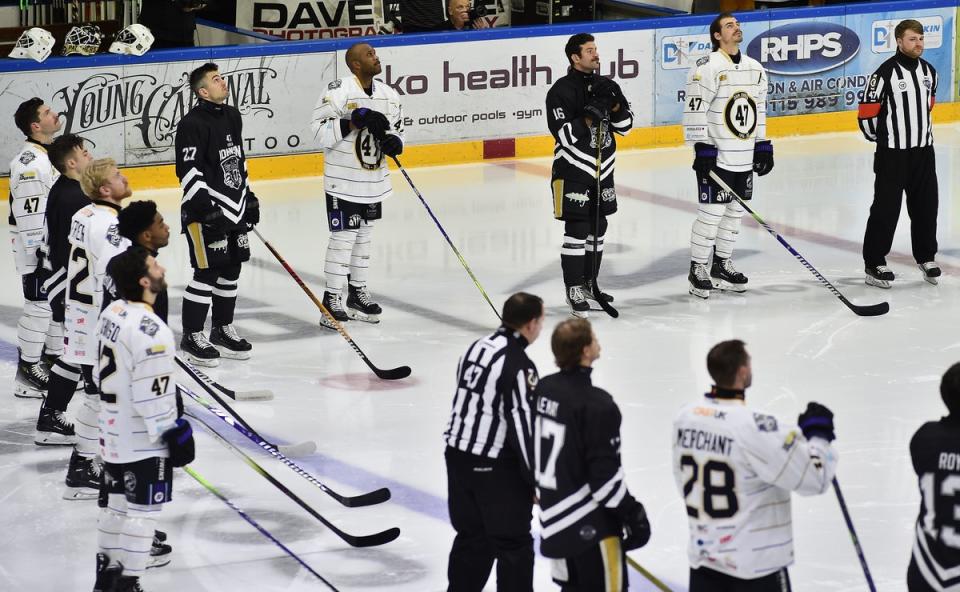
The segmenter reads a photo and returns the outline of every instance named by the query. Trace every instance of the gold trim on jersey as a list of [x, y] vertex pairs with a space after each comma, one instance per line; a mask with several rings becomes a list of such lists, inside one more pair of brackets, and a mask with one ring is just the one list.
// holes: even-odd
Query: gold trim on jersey
[[558, 179], [553, 181], [552, 185], [553, 189], [553, 195], [554, 217], [559, 219], [563, 214], [563, 179]]
[[614, 536], [603, 539], [600, 543], [600, 547], [604, 568], [605, 581], [604, 592], [620, 592], [623, 588], [623, 566], [621, 546], [621, 538]]
[[207, 260], [205, 247], [202, 234], [201, 223], [194, 222], [187, 225], [187, 235], [196, 259], [198, 269], [207, 269], [209, 265]]

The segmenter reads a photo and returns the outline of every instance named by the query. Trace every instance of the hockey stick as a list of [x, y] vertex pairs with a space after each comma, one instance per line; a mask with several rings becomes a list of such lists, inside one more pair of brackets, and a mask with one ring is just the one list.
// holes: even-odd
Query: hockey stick
[[[287, 456], [296, 457], [309, 455], [316, 451], [317, 448], [315, 443], [311, 441], [304, 442], [293, 445], [278, 445], [267, 440], [261, 436], [232, 408], [208, 385], [202, 381], [198, 381], [198, 384], [212, 397], [216, 400], [219, 405], [232, 415], [236, 422], [242, 425], [253, 434], [265, 442], [282, 452]], [[176, 362], [189, 374], [186, 363], [177, 357]]]
[[392, 157], [394, 161], [410, 186], [425, 208], [445, 239], [452, 249], [482, 295], [497, 317], [502, 321], [502, 317], [497, 309], [460, 252], [454, 244], [447, 233], [442, 226], [432, 210], [419, 191], [397, 157]]
[[655, 587], [664, 592], [672, 592], [672, 590], [637, 562], [628, 555], [625, 556], [628, 564], [651, 582]]
[[410, 375], [411, 369], [407, 366], [403, 366], [386, 370], [376, 367], [363, 352], [338, 321], [334, 317], [278, 252], [262, 235], [255, 226], [252, 230], [268, 249], [319, 309], [324, 316], [332, 323], [335, 329], [348, 343], [366, 364], [380, 379], [393, 380], [405, 378]]
[[775, 238], [834, 295], [853, 312], [860, 316], [877, 316], [885, 314], [889, 311], [889, 303], [883, 302], [872, 305], [856, 305], [852, 303], [801, 255], [778, 233], [747, 205], [741, 197], [729, 187], [729, 185], [712, 169], [709, 175], [720, 187], [734, 197], [745, 210], [766, 230]]
[[182, 468], [205, 488], [236, 512], [246, 521], [273, 543], [280, 547], [285, 553], [295, 560], [309, 572], [325, 584], [335, 592], [340, 592], [331, 583], [314, 570], [303, 560], [270, 533], [231, 501], [231, 500], [221, 493], [210, 483], [189, 466], [186, 466]]
[[295, 494], [245, 453], [230, 443], [199, 416], [189, 413], [191, 417], [195, 419], [208, 429], [218, 440], [243, 460], [249, 466], [273, 485], [348, 544], [354, 547], [367, 547], [383, 545], [396, 539], [400, 533], [400, 529], [395, 527], [376, 533], [368, 535], [352, 535], [340, 530]]
[[870, 592], [876, 592], [876, 588], [873, 580], [864, 554], [854, 527], [853, 523], [836, 477], [834, 477], [832, 483], [848, 530], [857, 555], [865, 576]]
[[378, 504], [389, 500], [391, 496], [389, 489], [383, 488], [357, 496], [345, 496], [330, 489], [288, 458], [271, 444], [256, 435], [241, 425], [233, 418], [223, 411], [215, 407], [195, 393], [182, 385], [177, 385], [178, 389], [186, 394], [212, 414], [218, 417], [299, 475], [347, 507], [360, 507]]
[[600, 257], [598, 247], [599, 243], [600, 213], [602, 201], [601, 196], [601, 168], [603, 140], [606, 136], [609, 123], [609, 119], [603, 119], [597, 124], [596, 142], [597, 146], [596, 169], [596, 208], [593, 232], [593, 251], [592, 255], [593, 265], [592, 289], [594, 298], [598, 303], [603, 311], [613, 318], [619, 318], [619, 312], [603, 298], [598, 282], [599, 267], [598, 262]]
[[272, 400], [274, 397], [273, 391], [267, 389], [246, 391], [234, 391], [223, 386], [218, 383], [194, 366], [177, 355], [176, 359], [181, 368], [191, 376], [195, 381], [204, 383], [211, 387], [216, 389], [232, 399], [240, 401]]

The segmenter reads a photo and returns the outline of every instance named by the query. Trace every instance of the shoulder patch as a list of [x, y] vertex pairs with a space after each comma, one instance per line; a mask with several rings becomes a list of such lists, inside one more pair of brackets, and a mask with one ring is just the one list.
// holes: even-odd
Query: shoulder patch
[[29, 151], [24, 153], [20, 156], [19, 160], [22, 164], [26, 165], [36, 159], [36, 155]]
[[163, 355], [166, 351], [166, 346], [162, 344], [156, 344], [146, 349], [146, 354], [148, 357], [156, 355]]
[[117, 247], [119, 246], [121, 240], [121, 236], [119, 234], [118, 227], [118, 223], [114, 223], [109, 226], [106, 235], [106, 239], [112, 246]]
[[159, 325], [155, 322], [148, 316], [145, 316], [141, 319], [139, 327], [140, 331], [151, 337], [155, 336], [159, 329]]
[[758, 413], [753, 413], [753, 417], [755, 421], [758, 430], [762, 432], [774, 432], [778, 431], [778, 424], [776, 418], [772, 416]]
[[706, 65], [710, 60], [710, 55], [707, 55], [702, 57], [697, 60], [696, 64], [698, 67], [701, 66]]
[[338, 88], [342, 85], [342, 80], [338, 79], [333, 81], [328, 84], [328, 90], [334, 90]]
[[530, 368], [532, 369], [527, 369], [526, 376], [527, 387], [531, 391], [535, 389], [537, 385], [539, 380], [538, 375], [536, 369]]

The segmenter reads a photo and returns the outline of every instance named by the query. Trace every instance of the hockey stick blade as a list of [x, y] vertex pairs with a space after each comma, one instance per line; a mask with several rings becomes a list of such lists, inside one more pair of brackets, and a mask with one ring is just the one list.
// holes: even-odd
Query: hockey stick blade
[[770, 234], [783, 246], [834, 295], [853, 312], [859, 316], [877, 316], [885, 314], [889, 311], [889, 304], [885, 302], [872, 305], [861, 306], [853, 304], [778, 233], [744, 202], [744, 200], [712, 169], [709, 175], [723, 190], [727, 192]]
[[611, 318], [619, 318], [619, 312], [608, 302], [600, 296], [602, 294], [596, 282], [596, 279], [594, 279], [593, 287], [595, 300], [603, 311], [607, 313]]
[[295, 458], [309, 456], [317, 451], [317, 446], [315, 442], [311, 441], [307, 441], [292, 445], [285, 445], [281, 444], [276, 447], [283, 455]]
[[193, 365], [183, 360], [178, 356], [178, 362], [182, 362], [181, 367], [185, 364], [189, 364], [192, 371], [190, 372], [194, 379], [199, 381], [203, 381], [209, 386], [216, 389], [232, 399], [241, 401], [264, 400], [272, 400], [274, 396], [272, 391], [266, 389], [262, 390], [242, 391], [238, 392], [221, 385], [208, 376]]
[[261, 389], [263, 390], [240, 391], [233, 391], [233, 399], [240, 401], [265, 401], [274, 399], [274, 395], [272, 391], [267, 389]]

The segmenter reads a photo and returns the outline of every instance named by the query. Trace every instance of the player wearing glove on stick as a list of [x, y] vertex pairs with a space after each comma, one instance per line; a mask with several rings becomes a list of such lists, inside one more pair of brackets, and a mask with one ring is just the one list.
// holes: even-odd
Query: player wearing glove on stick
[[698, 214], [691, 233], [691, 261], [688, 279], [690, 294], [707, 299], [713, 288], [741, 292], [746, 291], [747, 277], [734, 268], [731, 258], [744, 210], [734, 197], [721, 189], [708, 175], [712, 170], [746, 201], [752, 198], [754, 172], [763, 177], [774, 167], [772, 143], [766, 139], [766, 115], [767, 75], [760, 63], [741, 52], [739, 46], [743, 37], [739, 24], [730, 13], [722, 13], [710, 25], [713, 53], [699, 59], [688, 75], [683, 121], [685, 141], [695, 149], [694, 170], [697, 176]]
[[[581, 33], [572, 36], [566, 44], [565, 52], [570, 64], [567, 75], [559, 79], [548, 92], [546, 99], [547, 123], [555, 142], [554, 159], [551, 178], [554, 218], [564, 221], [564, 237], [561, 249], [561, 264], [567, 300], [574, 316], [586, 317], [590, 308], [588, 299], [597, 299], [592, 283], [598, 272], [602, 259], [603, 242], [607, 227], [607, 217], [616, 212], [617, 206], [614, 176], [616, 145], [615, 134], [625, 135], [633, 125], [633, 114], [617, 82], [599, 75], [600, 61], [593, 35]], [[603, 119], [609, 121], [608, 131], [601, 140], [600, 197], [597, 196], [597, 127]], [[599, 228], [595, 228], [598, 202], [600, 207]], [[609, 302], [614, 300], [609, 294], [600, 294]], [[596, 269], [594, 265], [594, 243], [596, 243]]]
[[[367, 283], [373, 222], [382, 217], [382, 202], [393, 194], [386, 157], [398, 157], [403, 151], [403, 125], [399, 96], [391, 87], [373, 78], [383, 70], [375, 50], [368, 43], [356, 43], [346, 51], [345, 61], [353, 75], [332, 82], [314, 108], [311, 126], [316, 140], [324, 152], [324, 186], [330, 234], [324, 270], [326, 282], [323, 305], [339, 323], [352, 319], [377, 323], [382, 310], [369, 293]], [[327, 326], [334, 326], [325, 316], [320, 321]], [[344, 303], [343, 291], [346, 286], [349, 292]]]
[[544, 378], [537, 384], [533, 444], [537, 493], [540, 501], [541, 549], [543, 555], [553, 559], [553, 578], [564, 592], [620, 592], [627, 589], [625, 552], [645, 545], [650, 537], [650, 526], [643, 506], [629, 493], [620, 459], [620, 436], [621, 414], [611, 395], [593, 385], [591, 379], [592, 365], [600, 356], [600, 346], [589, 322], [584, 319], [570, 319], [559, 323], [551, 337], [551, 347], [560, 372]]
[[690, 592], [782, 592], [791, 590], [787, 568], [794, 558], [790, 491], [805, 495], [818, 495], [828, 491], [835, 473], [837, 456], [830, 444], [835, 438], [832, 411], [812, 401], [798, 418], [799, 430], [786, 427], [774, 416], [751, 411], [745, 404], [745, 391], [752, 383], [751, 359], [741, 340], [719, 342], [707, 355], [707, 368], [715, 384], [702, 401], [685, 406], [674, 421], [673, 439], [674, 477], [686, 505], [689, 527]]

